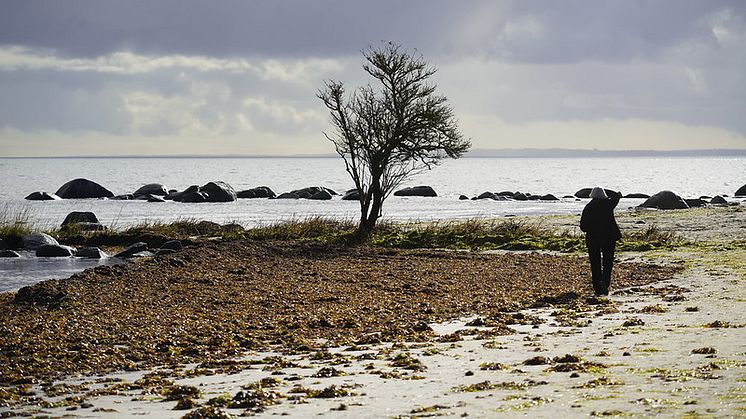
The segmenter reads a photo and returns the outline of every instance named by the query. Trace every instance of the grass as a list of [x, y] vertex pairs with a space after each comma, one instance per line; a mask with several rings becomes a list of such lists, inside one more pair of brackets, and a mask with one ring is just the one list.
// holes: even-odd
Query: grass
[[[564, 252], [583, 252], [585, 248], [584, 236], [566, 230], [562, 231], [545, 226], [540, 221], [506, 218], [493, 220], [477, 219], [420, 223], [403, 223], [381, 222], [368, 239], [367, 245], [402, 248], [440, 248], [470, 250], [546, 250]], [[73, 245], [116, 246], [128, 245], [135, 241], [144, 241], [152, 245], [160, 245], [164, 240], [173, 239], [183, 240], [198, 237], [220, 237], [224, 239], [285, 240], [313, 241], [327, 244], [346, 245], [355, 242], [356, 223], [348, 219], [337, 219], [314, 216], [275, 223], [246, 230], [237, 223], [222, 225], [216, 223], [187, 218], [168, 223], [155, 221], [145, 222], [122, 229], [111, 226], [105, 231], [82, 231], [76, 224], [45, 231], [62, 242]], [[664, 230], [655, 225], [651, 225], [642, 230], [625, 233], [617, 248], [622, 251], [641, 251], [682, 246], [689, 244], [675, 232]], [[31, 222], [31, 207], [27, 205], [19, 207], [6, 205], [0, 212], [0, 236], [12, 247], [18, 247], [23, 236], [36, 230]]]

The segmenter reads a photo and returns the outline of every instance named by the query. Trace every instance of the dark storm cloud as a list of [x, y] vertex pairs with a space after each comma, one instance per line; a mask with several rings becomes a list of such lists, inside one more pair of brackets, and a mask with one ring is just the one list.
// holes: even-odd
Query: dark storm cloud
[[303, 1], [273, 0], [169, 1], [116, 1], [94, 0], [60, 1], [13, 0], [0, 3], [0, 43], [52, 49], [63, 55], [89, 57], [125, 50], [148, 54], [190, 54], [214, 56], [241, 56], [328, 57], [354, 54], [363, 46], [383, 40], [393, 40], [421, 49], [431, 55], [481, 55], [509, 61], [534, 62], [563, 62], [586, 59], [619, 60], [652, 56], [688, 38], [714, 43], [711, 29], [700, 21], [705, 16], [727, 7], [743, 18], [746, 3], [741, 0], [683, 2], [678, 0], [640, 1], [496, 1], [394, 0], [370, 1], [331, 0]]

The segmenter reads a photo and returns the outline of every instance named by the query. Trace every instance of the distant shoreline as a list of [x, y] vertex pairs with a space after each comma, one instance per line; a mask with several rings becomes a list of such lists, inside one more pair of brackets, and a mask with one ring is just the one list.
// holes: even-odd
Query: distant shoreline
[[[526, 148], [522, 149], [473, 149], [462, 158], [598, 158], [621, 157], [746, 157], [746, 149], [702, 149], [680, 150], [604, 150], [582, 149], [537, 149]], [[182, 155], [125, 155], [103, 156], [99, 155], [85, 156], [18, 156], [4, 157], [0, 159], [106, 159], [186, 159], [190, 158], [199, 159], [237, 158], [338, 158], [337, 154], [329, 153], [323, 154], [259, 155], [196, 155], [192, 154]]]

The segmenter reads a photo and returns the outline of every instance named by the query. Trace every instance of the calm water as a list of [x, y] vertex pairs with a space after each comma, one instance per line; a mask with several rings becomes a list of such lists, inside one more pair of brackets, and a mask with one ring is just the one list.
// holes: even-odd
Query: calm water
[[[120, 228], [146, 221], [171, 221], [185, 218], [214, 221], [219, 223], [236, 222], [248, 227], [315, 215], [356, 219], [359, 209], [357, 202], [334, 199], [330, 201], [246, 199], [228, 203], [200, 204], [102, 200], [71, 200], [40, 202], [25, 201], [23, 197], [34, 191], [54, 192], [68, 180], [81, 177], [98, 182], [116, 194], [130, 193], [146, 183], [163, 183], [169, 188], [179, 189], [216, 180], [226, 181], [238, 191], [265, 184], [278, 193], [309, 186], [326, 186], [341, 193], [353, 187], [340, 158], [114, 158], [88, 159], [0, 159], [0, 171], [5, 187], [0, 189], [0, 215], [11, 216], [21, 211], [27, 212], [35, 225], [45, 228], [57, 227], [70, 211], [93, 211], [104, 225]], [[628, 193], [637, 192], [651, 194], [668, 188], [686, 197], [722, 194], [733, 195], [737, 188], [746, 183], [746, 157], [709, 158], [602, 158], [584, 159], [562, 158], [468, 158], [450, 161], [413, 179], [402, 186], [431, 185], [440, 196], [433, 198], [412, 198], [390, 197], [384, 206], [384, 217], [395, 221], [481, 218], [519, 215], [579, 213], [586, 202], [568, 199], [557, 202], [540, 202], [458, 201], [458, 195], [474, 196], [486, 191], [519, 191], [540, 194], [571, 195], [580, 188], [598, 185]], [[49, 278], [60, 278], [102, 262], [77, 259], [43, 259], [26, 255], [20, 260], [0, 260], [0, 293]], [[642, 200], [622, 199], [620, 210], [640, 204]]]
[[[177, 189], [216, 180], [226, 181], [238, 191], [265, 184], [278, 193], [309, 186], [321, 185], [342, 192], [353, 187], [340, 158], [106, 158], [102, 159], [0, 159], [0, 170], [6, 187], [0, 190], [0, 206], [12, 208], [28, 208], [34, 223], [49, 227], [58, 225], [70, 211], [93, 211], [105, 225], [125, 227], [134, 223], [156, 220], [167, 221], [183, 218], [205, 219], [221, 223], [236, 222], [248, 227], [313, 215], [350, 218], [357, 217], [358, 203], [346, 201], [270, 200], [263, 199], [214, 204], [150, 203], [139, 201], [73, 200], [50, 202], [31, 202], [22, 200], [28, 193], [39, 190], [53, 192], [66, 181], [82, 177], [98, 182], [116, 194], [131, 193], [143, 184], [156, 182]], [[440, 196], [436, 198], [389, 198], [384, 207], [384, 217], [397, 221], [410, 220], [455, 219], [531, 214], [578, 213], [585, 203], [572, 200], [560, 202], [534, 202], [458, 201], [459, 194], [473, 196], [485, 191], [520, 191], [540, 194], [571, 195], [580, 188], [600, 185], [627, 193], [636, 192], [651, 194], [668, 188], [686, 197], [722, 194], [732, 195], [746, 180], [746, 157], [709, 158], [602, 158], [584, 159], [562, 158], [468, 158], [450, 161], [409, 181], [405, 186], [424, 184], [432, 186]], [[638, 204], [640, 200], [624, 200], [619, 208]]]

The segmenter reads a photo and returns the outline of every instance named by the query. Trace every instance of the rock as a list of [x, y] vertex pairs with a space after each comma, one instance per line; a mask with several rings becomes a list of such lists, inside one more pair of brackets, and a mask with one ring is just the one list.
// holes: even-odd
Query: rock
[[117, 195], [109, 199], [116, 200], [131, 200], [135, 199], [135, 196], [132, 194], [125, 194], [121, 195]]
[[167, 187], [162, 184], [154, 183], [150, 183], [152, 184], [147, 184], [141, 187], [132, 194], [136, 196], [139, 195], [148, 195], [165, 196], [169, 193]]
[[644, 201], [640, 206], [645, 208], [670, 209], [685, 209], [689, 208], [688, 204], [680, 196], [669, 190], [665, 190], [657, 193]]
[[301, 197], [297, 194], [292, 192], [286, 192], [276, 196], [276, 199], [298, 199]]
[[[592, 188], [585, 188], [578, 190], [574, 195], [575, 197], [580, 198], [590, 198], [590, 194], [592, 190]], [[617, 193], [609, 189], [604, 189], [606, 193], [609, 197], [611, 192]]]
[[331, 200], [333, 195], [329, 194], [326, 190], [322, 190], [309, 197], [308, 199], [315, 200]]
[[568, 199], [577, 198], [573, 195], [565, 195], [564, 194], [563, 199]]
[[192, 185], [182, 192], [176, 191], [170, 191], [163, 199], [170, 200], [181, 202], [182, 197], [187, 194], [195, 192], [199, 192], [199, 185]]
[[263, 198], [274, 198], [276, 195], [274, 191], [270, 188], [266, 186], [260, 186], [258, 187], [238, 192], [236, 197], [242, 199]]
[[158, 249], [155, 253], [154, 256], [161, 256], [176, 253], [176, 250], [171, 249], [167, 249], [161, 248], [162, 249]]
[[75, 255], [75, 249], [69, 246], [58, 245], [43, 245], [39, 247], [36, 251], [36, 257], [70, 257]]
[[147, 251], [147, 244], [143, 242], [137, 242], [127, 247], [123, 250], [115, 255], [113, 257], [122, 258], [127, 258], [132, 257], [136, 254], [140, 252]]
[[559, 201], [559, 199], [555, 196], [552, 194], [545, 194], [547, 195], [542, 195], [540, 198], [540, 200], [545, 201]]
[[78, 251], [76, 254], [77, 257], [91, 259], [103, 259], [109, 256], [98, 247], [87, 247]]
[[0, 250], [0, 258], [15, 258], [20, 257], [20, 254], [12, 250]]
[[155, 195], [151, 195], [147, 197], [147, 202], [152, 202], [150, 203], [156, 202], [154, 203], [162, 202], [166, 202], [166, 201], [163, 197]]
[[394, 192], [394, 196], [409, 196], [432, 197], [436, 197], [437, 194], [432, 187], [428, 186], [416, 186], [414, 187], [410, 187], [399, 190]]
[[171, 240], [166, 242], [161, 245], [160, 250], [164, 250], [165, 249], [177, 251], [182, 249], [183, 248], [182, 243], [178, 240]]
[[499, 192], [495, 195], [505, 197], [512, 198], [515, 193], [511, 191], [503, 191]]
[[200, 188], [200, 192], [205, 193], [207, 196], [207, 202], [231, 202], [237, 199], [236, 193], [230, 184], [220, 181], [213, 182], [209, 182]]
[[64, 220], [61, 225], [63, 227], [70, 224], [79, 223], [99, 223], [99, 220], [93, 212], [87, 212], [73, 211], [68, 214]]
[[45, 281], [34, 285], [22, 287], [16, 294], [13, 300], [14, 303], [29, 303], [34, 304], [56, 306], [62, 303], [67, 297], [66, 293], [59, 289], [57, 281]]
[[526, 193], [528, 200], [533, 201], [540, 200], [541, 198], [541, 196], [535, 195], [529, 194], [531, 193]]
[[487, 199], [491, 199], [495, 200], [498, 199], [498, 196], [492, 192], [486, 191], [476, 197], [477, 200]]
[[742, 196], [746, 196], [746, 185], [744, 185], [741, 187], [736, 191], [734, 195], [737, 197]]
[[360, 199], [360, 195], [357, 189], [351, 189], [347, 191], [341, 199], [344, 200], [352, 200], [359, 201]]
[[514, 193], [512, 197], [514, 200], [521, 201], [526, 201], [529, 199], [527, 195], [521, 192], [518, 191]]
[[645, 199], [650, 198], [650, 196], [646, 194], [640, 193], [632, 193], [624, 196], [624, 198], [630, 198], [641, 199], [639, 198]]
[[50, 194], [46, 192], [42, 191], [38, 191], [32, 193], [25, 197], [26, 200], [39, 201], [56, 200], [60, 200], [63, 198], [61, 198], [55, 194]]
[[189, 203], [199, 203], [208, 202], [208, 195], [202, 192], [187, 192], [180, 196], [180, 199], [178, 199], [178, 202]]
[[710, 204], [717, 205], [728, 205], [728, 201], [720, 195], [717, 195], [710, 200]]
[[42, 246], [47, 245], [59, 245], [56, 239], [44, 233], [32, 233], [27, 235], [22, 238], [22, 245], [24, 249], [29, 250], [35, 250]]
[[693, 199], [686, 199], [684, 200], [686, 203], [690, 208], [703, 207], [707, 205], [707, 202], [700, 198], [695, 198]]
[[461, 200], [469, 200], [469, 198], [468, 197], [464, 195], [460, 195], [458, 199]]
[[56, 195], [63, 199], [75, 199], [98, 198], [110, 198], [114, 196], [112, 192], [95, 182], [85, 179], [79, 178], [68, 182], [63, 185], [57, 190]]
[[0, 250], [4, 250], [8, 249], [8, 247], [4, 240], [1, 237], [0, 240]]

